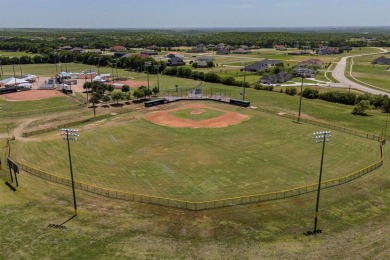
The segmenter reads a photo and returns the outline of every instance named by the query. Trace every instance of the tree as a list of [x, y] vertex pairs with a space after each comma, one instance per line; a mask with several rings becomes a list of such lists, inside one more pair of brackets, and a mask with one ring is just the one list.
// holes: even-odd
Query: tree
[[152, 90], [153, 93], [156, 97], [157, 95], [160, 91], [158, 87], [156, 85]]
[[90, 82], [85, 82], [83, 85], [83, 89], [85, 89], [88, 93], [89, 89], [93, 88], [92, 87], [92, 83]]
[[143, 90], [138, 88], [139, 89], [134, 90], [133, 96], [137, 99], [139, 99], [143, 97], [144, 97], [144, 92]]
[[104, 103], [108, 103], [111, 99], [109, 95], [104, 95], [102, 99], [102, 100]]
[[124, 99], [124, 95], [125, 97], [124, 93], [118, 90], [114, 90], [111, 94], [112, 101], [113, 100], [117, 102], [117, 105], [119, 101]]
[[370, 104], [369, 100], [361, 100], [353, 109], [352, 114], [357, 115], [367, 115], [365, 111], [368, 110], [369, 110], [373, 107]]
[[130, 87], [127, 85], [123, 85], [122, 88], [122, 92], [125, 92], [126, 93], [130, 91]]
[[131, 99], [131, 95], [129, 92], [125, 94], [125, 99], [126, 101], [130, 101]]
[[99, 103], [100, 99], [101, 99], [101, 95], [97, 93], [93, 93], [90, 98], [89, 101], [91, 103], [95, 104]]

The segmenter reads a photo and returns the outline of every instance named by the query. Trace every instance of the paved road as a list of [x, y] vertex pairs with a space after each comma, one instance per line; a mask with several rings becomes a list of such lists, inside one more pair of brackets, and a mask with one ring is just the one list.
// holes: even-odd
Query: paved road
[[[388, 92], [377, 90], [357, 83], [352, 81], [345, 77], [345, 74], [347, 59], [353, 57], [358, 57], [362, 56], [371, 55], [372, 54], [364, 54], [362, 55], [356, 55], [344, 57], [338, 62], [335, 68], [332, 72], [332, 76], [340, 83], [331, 83], [330, 86], [333, 87], [338, 87], [349, 88], [355, 89], [360, 91], [377, 95], [381, 94], [383, 95], [387, 94], [388, 96], [390, 93]], [[387, 53], [388, 51], [384, 49], [380, 49], [381, 53]], [[377, 53], [371, 53], [374, 54], [379, 54]]]

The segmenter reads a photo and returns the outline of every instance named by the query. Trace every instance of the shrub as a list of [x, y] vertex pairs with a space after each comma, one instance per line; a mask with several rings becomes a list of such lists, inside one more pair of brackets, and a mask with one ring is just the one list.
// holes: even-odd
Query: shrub
[[303, 97], [311, 99], [317, 99], [319, 95], [319, 91], [314, 89], [307, 88], [303, 90], [302, 95]]
[[297, 94], [297, 89], [294, 87], [286, 87], [285, 94], [287, 94], [293, 96]]

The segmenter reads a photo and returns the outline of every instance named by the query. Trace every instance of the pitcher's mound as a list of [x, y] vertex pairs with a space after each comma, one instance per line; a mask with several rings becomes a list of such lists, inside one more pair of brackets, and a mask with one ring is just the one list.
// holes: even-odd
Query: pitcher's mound
[[172, 109], [152, 112], [146, 115], [145, 119], [159, 125], [173, 127], [202, 128], [220, 128], [241, 123], [243, 121], [247, 120], [250, 116], [235, 112], [219, 109], [200, 103], [190, 103], [192, 104], [187, 104], [180, 107]]

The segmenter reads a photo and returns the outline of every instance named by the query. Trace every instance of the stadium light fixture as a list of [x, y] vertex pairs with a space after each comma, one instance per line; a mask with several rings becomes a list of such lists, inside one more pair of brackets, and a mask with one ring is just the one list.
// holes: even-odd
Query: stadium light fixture
[[68, 141], [76, 141], [79, 139], [76, 137], [79, 137], [78, 130], [74, 129], [60, 129], [60, 133], [64, 136], [64, 140], [67, 140], [68, 153], [69, 161], [70, 173], [71, 177], [71, 181], [73, 197], [73, 202], [74, 206], [75, 216], [77, 215], [77, 206], [75, 189], [73, 173], [73, 170], [71, 156], [70, 142]]
[[318, 185], [316, 203], [315, 211], [314, 228], [313, 232], [308, 231], [308, 232], [304, 234], [309, 235], [315, 235], [322, 232], [322, 230], [317, 229], [318, 216], [319, 204], [321, 185], [322, 174], [323, 168], [323, 163], [325, 147], [325, 143], [330, 141], [331, 135], [331, 131], [324, 131], [320, 132], [317, 132], [313, 133], [313, 139], [314, 139], [316, 143], [322, 143], [322, 151], [320, 167], [320, 171]]

